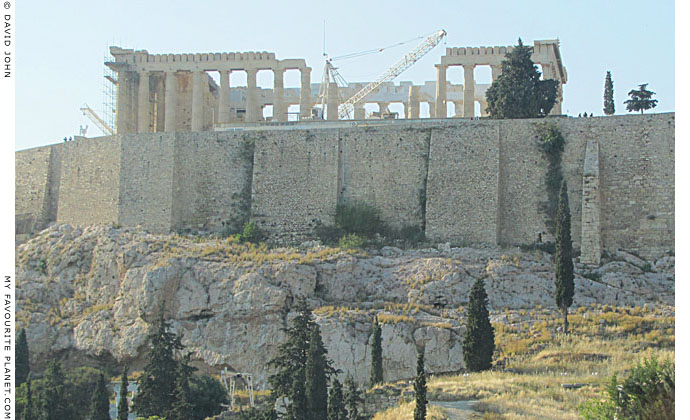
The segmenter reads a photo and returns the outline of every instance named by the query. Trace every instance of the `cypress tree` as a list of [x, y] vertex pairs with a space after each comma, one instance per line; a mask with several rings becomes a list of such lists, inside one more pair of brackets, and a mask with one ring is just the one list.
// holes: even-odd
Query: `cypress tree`
[[328, 383], [328, 376], [330, 376], [329, 362], [326, 357], [327, 352], [323, 344], [318, 324], [314, 324], [311, 330], [306, 366], [306, 397], [309, 419], [314, 420], [322, 420], [327, 417]]
[[121, 377], [120, 395], [119, 396], [117, 420], [127, 420], [129, 411], [127, 396], [128, 394], [128, 380], [127, 376], [128, 372], [128, 368], [126, 365], [123, 369]]
[[613, 89], [613, 83], [611, 77], [611, 72], [607, 71], [605, 80], [604, 95], [604, 106], [603, 110], [606, 115], [613, 115], [615, 112], [615, 107]]
[[170, 324], [164, 320], [164, 304], [161, 304], [157, 321], [154, 326], [154, 331], [147, 338], [151, 344], [147, 362], [143, 374], [139, 380], [139, 390], [133, 401], [133, 409], [138, 416], [147, 417], [156, 415], [163, 416], [169, 410], [172, 405], [179, 372], [178, 363], [174, 358], [175, 351], [182, 350], [181, 338], [170, 330]]
[[91, 406], [89, 416], [89, 420], [110, 420], [109, 413], [109, 397], [105, 382], [104, 375], [101, 373], [95, 389], [92, 394]]
[[16, 377], [16, 386], [18, 387], [26, 381], [30, 371], [29, 350], [26, 336], [26, 332], [24, 328], [19, 330], [17, 337], [17, 341], [15, 354], [16, 359], [15, 363]]
[[571, 223], [566, 181], [564, 180], [561, 185], [556, 223], [556, 247], [555, 260], [556, 282], [556, 303], [563, 315], [563, 329], [565, 334], [568, 334], [568, 318], [567, 320], [568, 307], [572, 305], [574, 292], [574, 270], [572, 258]]
[[372, 387], [377, 384], [383, 382], [383, 372], [382, 349], [381, 327], [376, 317], [375, 316], [373, 326], [371, 354], [371, 367], [370, 384]]
[[333, 380], [333, 384], [329, 394], [328, 403], [328, 420], [347, 420], [347, 410], [346, 410], [343, 398], [343, 391], [341, 383], [336, 378]]
[[363, 400], [359, 392], [356, 384], [351, 376], [348, 376], [345, 381], [345, 392], [344, 401], [347, 408], [348, 414], [348, 420], [360, 420], [359, 407]]
[[48, 364], [43, 391], [42, 402], [42, 420], [63, 420], [70, 417], [70, 412], [68, 409], [69, 402], [65, 400], [65, 377], [62, 368], [61, 363], [52, 359]]
[[36, 404], [33, 400], [31, 386], [31, 379], [30, 374], [26, 381], [26, 385], [27, 389], [26, 396], [26, 404], [23, 411], [21, 419], [24, 420], [39, 420], [36, 411]]
[[311, 331], [315, 323], [313, 320], [311, 311], [308, 306], [306, 299], [300, 298], [297, 302], [296, 309], [298, 313], [296, 317], [291, 321], [290, 327], [281, 329], [287, 336], [287, 341], [280, 345], [277, 356], [268, 363], [277, 368], [277, 372], [269, 377], [269, 382], [271, 385], [273, 393], [276, 397], [289, 397], [292, 392], [294, 379], [300, 370], [303, 371], [306, 364]]
[[290, 393], [290, 405], [288, 409], [288, 420], [309, 420], [308, 409], [305, 386], [305, 373], [304, 369], [298, 369], [294, 377]]
[[424, 349], [418, 352], [417, 365], [417, 375], [414, 382], [415, 400], [414, 420], [426, 420], [427, 404], [428, 402], [426, 396], [427, 392], [426, 377], [424, 365]]
[[505, 55], [505, 59], [501, 64], [502, 72], [486, 91], [487, 111], [492, 118], [530, 118], [543, 117], [549, 114], [555, 103], [557, 96], [558, 80], [540, 80], [540, 73], [531, 58], [532, 48], [523, 45], [520, 38], [516, 47]]
[[467, 312], [467, 322], [466, 331], [462, 347], [464, 360], [467, 370], [474, 372], [490, 369], [492, 360], [493, 353], [495, 349], [494, 336], [494, 330], [490, 322], [488, 307], [488, 298], [483, 279], [480, 278], [475, 281], [470, 292], [469, 301]]

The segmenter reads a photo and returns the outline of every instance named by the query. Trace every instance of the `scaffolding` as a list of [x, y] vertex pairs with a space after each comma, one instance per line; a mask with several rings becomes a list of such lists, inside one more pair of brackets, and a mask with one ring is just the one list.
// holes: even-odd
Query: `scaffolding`
[[[117, 132], [115, 122], [116, 118], [117, 94], [117, 86], [118, 82], [116, 73], [109, 66], [104, 65], [104, 71], [103, 88], [102, 119], [105, 125], [112, 128], [115, 133]], [[116, 60], [109, 53], [105, 53], [103, 60], [103, 63], [112, 62]]]

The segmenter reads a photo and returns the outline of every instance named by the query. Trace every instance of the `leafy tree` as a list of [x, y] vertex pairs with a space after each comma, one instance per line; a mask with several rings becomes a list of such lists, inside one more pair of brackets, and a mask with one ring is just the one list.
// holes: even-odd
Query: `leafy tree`
[[129, 411], [127, 396], [128, 394], [128, 380], [127, 376], [128, 372], [128, 368], [126, 365], [123, 369], [121, 377], [121, 382], [119, 400], [117, 410], [117, 420], [127, 420]]
[[345, 381], [345, 392], [344, 401], [347, 408], [348, 414], [348, 420], [360, 420], [362, 416], [360, 416], [359, 411], [359, 405], [364, 401], [360, 394], [356, 384], [351, 376], [348, 376]]
[[311, 330], [306, 366], [306, 397], [308, 412], [308, 418], [312, 420], [322, 420], [327, 417], [328, 379], [331, 373], [332, 369], [326, 355], [327, 351], [323, 344], [318, 324], [314, 324]]
[[154, 330], [147, 337], [150, 343], [150, 351], [148, 355], [148, 361], [139, 380], [138, 392], [133, 401], [133, 410], [139, 415], [145, 417], [156, 415], [165, 415], [174, 403], [173, 397], [178, 383], [177, 379], [179, 374], [178, 363], [174, 357], [175, 352], [183, 349], [181, 342], [181, 337], [170, 331], [170, 324], [164, 320], [164, 303], [160, 308], [158, 318], [154, 326]]
[[426, 377], [424, 365], [424, 350], [418, 351], [417, 366], [417, 375], [414, 382], [415, 400], [414, 420], [426, 420], [427, 404], [428, 402], [426, 397], [427, 393]]
[[63, 420], [69, 418], [74, 418], [70, 409], [70, 401], [66, 399], [65, 386], [65, 376], [62, 370], [61, 363], [55, 360], [51, 360], [48, 364], [42, 396], [41, 400], [42, 404], [41, 408], [43, 420]]
[[341, 383], [336, 378], [333, 380], [333, 384], [329, 394], [328, 403], [328, 413], [327, 420], [347, 420], [347, 411], [344, 403], [343, 396], [343, 391]]
[[[32, 383], [30, 375], [24, 383], [26, 388], [26, 397], [25, 402], [22, 413], [21, 420], [40, 420], [36, 409], [37, 403], [33, 398], [31, 387], [31, 383]], [[19, 418], [19, 413], [17, 413], [17, 417]]]
[[606, 115], [613, 115], [615, 112], [615, 108], [613, 90], [613, 83], [611, 77], [611, 72], [607, 71], [605, 82], [604, 93], [604, 106], [603, 110]]
[[219, 381], [212, 377], [207, 375], [193, 376], [190, 380], [189, 393], [193, 411], [192, 420], [202, 420], [208, 417], [214, 416], [220, 413], [223, 409], [222, 405], [229, 403], [227, 392], [224, 387]]
[[488, 297], [485, 290], [484, 282], [482, 278], [478, 278], [473, 285], [470, 293], [467, 311], [467, 327], [463, 344], [463, 357], [467, 370], [474, 372], [486, 370], [491, 368], [492, 357], [495, 349], [494, 336], [494, 330], [490, 322], [488, 307]]
[[381, 326], [380, 325], [377, 318], [375, 316], [373, 326], [371, 356], [371, 369], [370, 382], [371, 386], [383, 382], [383, 371], [382, 348]]
[[556, 221], [556, 249], [555, 260], [556, 282], [556, 303], [563, 315], [563, 329], [565, 334], [568, 334], [568, 308], [572, 305], [574, 292], [574, 270], [572, 258], [571, 224], [566, 182], [564, 179], [561, 185], [557, 216]]
[[89, 420], [110, 420], [109, 413], [109, 393], [106, 387], [105, 380], [102, 372], [99, 377], [98, 383], [92, 394], [91, 405], [89, 416]]
[[658, 100], [650, 98], [656, 93], [646, 89], [648, 84], [644, 84], [638, 85], [640, 90], [631, 90], [628, 94], [630, 97], [630, 99], [625, 101], [627, 111], [629, 112], [640, 111], [642, 115], [645, 109], [646, 110], [657, 107]]
[[246, 411], [239, 412], [239, 420], [277, 420], [277, 414], [273, 407], [270, 407], [266, 409], [252, 408]]
[[280, 345], [277, 356], [268, 363], [277, 368], [277, 372], [269, 377], [269, 382], [272, 388], [273, 394], [278, 397], [290, 397], [292, 391], [294, 379], [297, 375], [299, 371], [303, 371], [306, 364], [311, 331], [315, 324], [313, 320], [311, 311], [308, 306], [306, 299], [300, 298], [296, 305], [297, 315], [291, 322], [290, 326], [282, 330], [287, 336], [287, 341]]
[[16, 359], [15, 363], [16, 377], [16, 386], [18, 387], [26, 381], [30, 371], [29, 350], [26, 335], [26, 330], [23, 328], [18, 331], [15, 355]]
[[488, 105], [487, 110], [491, 117], [496, 119], [529, 118], [543, 117], [549, 114], [555, 103], [557, 95], [558, 82], [554, 80], [540, 80], [540, 73], [531, 58], [533, 48], [524, 46], [520, 38], [518, 44], [512, 51], [507, 53], [505, 59], [501, 64], [502, 73], [487, 90], [486, 95]]
[[98, 384], [102, 371], [89, 367], [82, 366], [77, 368], [66, 370], [65, 377], [64, 399], [69, 402], [68, 405], [70, 413], [70, 420], [86, 419], [90, 412], [91, 404], [91, 400], [84, 397], [91, 394]]

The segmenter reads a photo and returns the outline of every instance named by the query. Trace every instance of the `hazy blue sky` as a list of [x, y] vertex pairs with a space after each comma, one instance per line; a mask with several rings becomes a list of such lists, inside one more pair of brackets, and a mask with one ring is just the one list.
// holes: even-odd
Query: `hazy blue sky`
[[[397, 79], [421, 82], [435, 79], [435, 65], [447, 47], [513, 45], [520, 36], [526, 44], [541, 39], [560, 38], [562, 58], [568, 72], [568, 82], [564, 87], [564, 112], [574, 116], [584, 111], [602, 115], [603, 87], [606, 69], [613, 72], [617, 115], [625, 113], [624, 102], [630, 89], [647, 82], [659, 101], [656, 112], [674, 111], [674, 3], [670, 1], [503, 1], [477, 2], [455, 1], [351, 1], [347, 2], [227, 1], [51, 1], [20, 2], [17, 6], [16, 150], [58, 142], [64, 137], [78, 134], [79, 124], [89, 124], [89, 136], [101, 135], [96, 127], [80, 114], [79, 108], [84, 102], [101, 113], [103, 97], [103, 58], [109, 45], [147, 50], [151, 53], [261, 51], [275, 52], [277, 58], [305, 58], [312, 71], [312, 82], [319, 82], [322, 74], [323, 24], [326, 20], [326, 50], [332, 56], [392, 45], [444, 28], [448, 34], [445, 41]], [[412, 43], [367, 58], [342, 63], [340, 71], [347, 81], [372, 80], [416, 44]], [[476, 81], [484, 84], [490, 80], [490, 70], [477, 70]], [[258, 84], [268, 87], [272, 85], [272, 75], [261, 71]], [[286, 87], [298, 86], [299, 74], [287, 72]], [[448, 71], [449, 81], [462, 84], [461, 70]]]

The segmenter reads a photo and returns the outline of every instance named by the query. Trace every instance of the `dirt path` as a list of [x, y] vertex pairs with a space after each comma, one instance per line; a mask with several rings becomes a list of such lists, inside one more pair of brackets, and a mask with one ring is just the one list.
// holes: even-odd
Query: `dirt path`
[[475, 412], [473, 409], [474, 405], [479, 401], [475, 400], [464, 400], [462, 401], [429, 401], [429, 404], [437, 406], [442, 407], [448, 415], [449, 420], [466, 420], [470, 419], [470, 415]]

